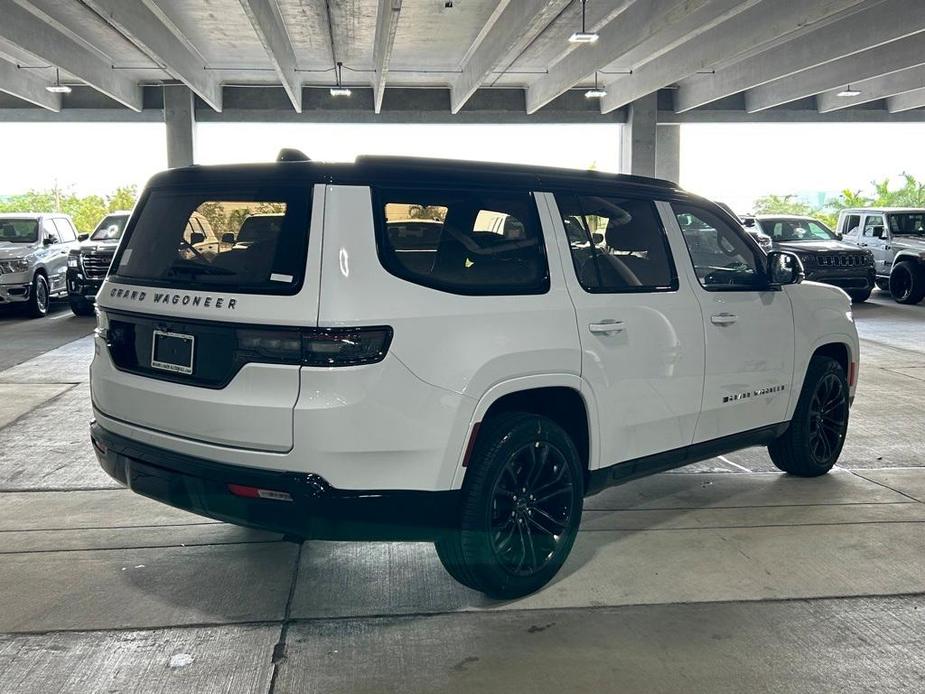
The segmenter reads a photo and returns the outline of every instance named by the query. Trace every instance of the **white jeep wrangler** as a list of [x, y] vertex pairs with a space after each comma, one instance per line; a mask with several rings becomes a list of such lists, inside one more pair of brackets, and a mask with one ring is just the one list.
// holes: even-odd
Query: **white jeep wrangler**
[[877, 287], [889, 291], [896, 302], [906, 304], [918, 304], [925, 296], [925, 208], [860, 208], [841, 210], [836, 227], [844, 241], [870, 250], [873, 254]]
[[[545, 585], [563, 565], [577, 535], [584, 497], [621, 482], [753, 445], [767, 445], [778, 468], [808, 477], [828, 472], [842, 451], [858, 370], [858, 342], [848, 297], [838, 288], [802, 281], [800, 260], [788, 252], [763, 253], [734, 219], [716, 205], [654, 179], [506, 165], [366, 157], [349, 166], [301, 161], [171, 170], [152, 179], [131, 219], [98, 300], [99, 320], [91, 379], [94, 418], [90, 435], [106, 472], [138, 493], [206, 516], [302, 538], [431, 540], [450, 574], [465, 585], [500, 598], [524, 595]], [[204, 215], [218, 235], [234, 234], [254, 215], [264, 216], [255, 238], [203, 255], [184, 234], [190, 216]]]

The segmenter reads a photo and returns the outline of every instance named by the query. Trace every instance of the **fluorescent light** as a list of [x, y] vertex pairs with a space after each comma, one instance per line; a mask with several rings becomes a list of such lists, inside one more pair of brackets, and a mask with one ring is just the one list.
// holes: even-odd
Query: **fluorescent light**
[[57, 84], [55, 85], [46, 86], [46, 91], [53, 93], [58, 93], [62, 94], [71, 93], [72, 89], [70, 86]]
[[590, 99], [593, 98], [602, 98], [607, 95], [607, 91], [602, 88], [592, 88], [585, 92], [585, 97]]
[[330, 96], [346, 96], [348, 97], [352, 95], [351, 89], [344, 87], [339, 86], [330, 88]]
[[569, 37], [568, 41], [572, 43], [593, 43], [597, 41], [600, 36], [596, 33], [583, 31], [574, 33]]
[[845, 98], [854, 97], [861, 95], [862, 93], [861, 91], [856, 89], [852, 89], [849, 84], [847, 88], [837, 93], [837, 96]]

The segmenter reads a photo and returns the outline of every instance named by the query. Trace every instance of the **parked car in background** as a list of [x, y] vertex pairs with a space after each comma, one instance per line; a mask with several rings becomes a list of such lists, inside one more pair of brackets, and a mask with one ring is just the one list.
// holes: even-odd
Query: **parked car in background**
[[[447, 572], [466, 586], [499, 598], [519, 597], [545, 586], [565, 562], [578, 532], [584, 497], [605, 487], [752, 445], [765, 445], [778, 468], [806, 478], [827, 473], [836, 462], [843, 444], [857, 377], [859, 347], [847, 295], [832, 286], [802, 282], [802, 263], [789, 251], [762, 252], [727, 212], [666, 182], [642, 177], [472, 162], [363, 157], [350, 165], [288, 160], [274, 165], [191, 167], [158, 174], [143, 194], [98, 297], [98, 323], [91, 374], [93, 447], [104, 471], [136, 493], [224, 521], [315, 539], [432, 541]], [[215, 231], [236, 235], [236, 244], [210, 258], [188, 256], [187, 222], [199, 212], [208, 213]], [[409, 220], [409, 211], [426, 210], [430, 220]]]
[[71, 250], [67, 260], [67, 291], [71, 309], [74, 314], [80, 316], [92, 315], [94, 310], [95, 297], [106, 275], [130, 215], [130, 211], [116, 211], [108, 214], [101, 220], [89, 238]]
[[873, 255], [877, 288], [889, 290], [894, 300], [904, 304], [918, 304], [925, 296], [925, 208], [857, 208], [840, 211], [837, 227], [845, 242], [869, 250]]
[[50, 299], [67, 296], [66, 278], [68, 253], [78, 245], [78, 233], [70, 217], [59, 213], [0, 213], [0, 305], [23, 305], [31, 317], [41, 317], [47, 314]]
[[755, 226], [770, 238], [774, 249], [794, 252], [802, 259], [807, 279], [837, 286], [843, 289], [851, 298], [853, 302], [862, 302], [868, 299], [875, 285], [874, 256], [867, 250], [838, 239], [835, 233], [818, 220], [807, 216], [781, 215], [755, 215]]
[[773, 249], [773, 243], [771, 237], [764, 233], [758, 224], [754, 215], [746, 215], [738, 217], [745, 230], [759, 245], [766, 253]]

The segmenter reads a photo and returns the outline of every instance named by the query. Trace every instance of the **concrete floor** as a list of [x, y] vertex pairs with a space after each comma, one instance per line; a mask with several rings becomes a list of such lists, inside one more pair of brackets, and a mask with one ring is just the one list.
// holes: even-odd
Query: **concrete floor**
[[[901, 307], [879, 295], [855, 311], [863, 341], [861, 380], [843, 458], [833, 474], [814, 480], [793, 479], [775, 472], [764, 450], [752, 449], [605, 491], [587, 501], [583, 527], [570, 560], [555, 582], [535, 596], [497, 603], [455, 584], [443, 571], [431, 546], [420, 544], [285, 543], [276, 535], [245, 530], [170, 509], [122, 490], [98, 470], [87, 439], [89, 338], [46, 342], [55, 349], [16, 360], [0, 373], [0, 586], [0, 692], [260, 692], [507, 691], [564, 692], [923, 691], [925, 684], [925, 481], [920, 440], [925, 389], [925, 306]], [[38, 323], [0, 322], [2, 344], [21, 339], [20, 330], [90, 332], [92, 321], [64, 318]]]

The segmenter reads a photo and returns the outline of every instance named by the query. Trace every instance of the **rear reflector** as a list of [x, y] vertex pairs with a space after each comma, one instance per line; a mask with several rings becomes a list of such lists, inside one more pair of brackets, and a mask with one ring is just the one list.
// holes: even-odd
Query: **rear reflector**
[[230, 493], [237, 496], [247, 498], [256, 498], [280, 501], [294, 501], [288, 492], [282, 491], [265, 489], [248, 486], [229, 483], [227, 486]]
[[852, 361], [849, 365], [848, 380], [849, 387], [853, 387], [856, 383], [857, 371], [857, 363]]
[[473, 426], [462, 464], [462, 467], [467, 467], [470, 461], [475, 446], [481, 422], [476, 422]]

